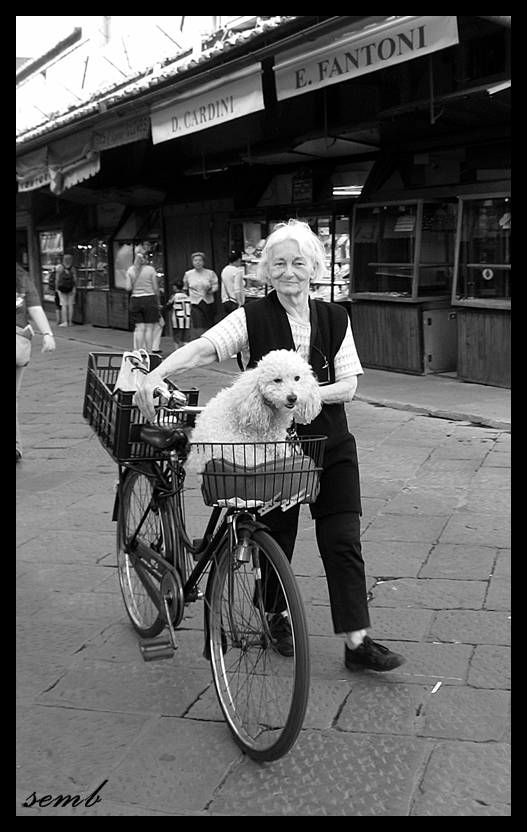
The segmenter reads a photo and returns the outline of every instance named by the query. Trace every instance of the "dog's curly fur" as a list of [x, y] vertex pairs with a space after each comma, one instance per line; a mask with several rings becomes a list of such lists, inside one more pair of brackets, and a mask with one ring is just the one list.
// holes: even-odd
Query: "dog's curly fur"
[[[262, 358], [255, 368], [243, 372], [230, 387], [224, 389], [211, 399], [197, 419], [191, 438], [192, 446], [186, 469], [200, 473], [208, 461], [214, 457], [230, 458], [229, 461], [255, 465], [267, 459], [265, 444], [250, 446], [250, 455], [244, 448], [226, 447], [224, 443], [251, 443], [284, 442], [288, 437], [287, 430], [294, 420], [302, 424], [309, 424], [320, 413], [322, 406], [318, 382], [309, 365], [299, 354], [291, 350], [273, 350]], [[277, 446], [277, 455], [288, 455], [285, 446]], [[207, 443], [200, 446], [193, 443]]]

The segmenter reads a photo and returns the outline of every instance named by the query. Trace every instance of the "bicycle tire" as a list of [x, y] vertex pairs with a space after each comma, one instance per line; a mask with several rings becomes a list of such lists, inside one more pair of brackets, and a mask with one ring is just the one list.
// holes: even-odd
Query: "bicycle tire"
[[[226, 537], [221, 545], [210, 575], [207, 591], [207, 629], [208, 647], [214, 683], [222, 711], [236, 743], [253, 759], [260, 762], [276, 760], [288, 752], [296, 740], [303, 724], [308, 702], [310, 677], [309, 638], [303, 603], [292, 569], [282, 550], [266, 531], [253, 530], [249, 539], [251, 557], [249, 563], [237, 562]], [[294, 656], [283, 657], [272, 644], [266, 614], [272, 612], [269, 598], [265, 599], [264, 582], [272, 575], [277, 580], [288, 615], [292, 633]]]
[[[121, 591], [127, 613], [136, 631], [144, 638], [152, 638], [158, 635], [166, 625], [146, 587], [148, 582], [153, 593], [160, 591], [161, 573], [153, 564], [148, 571], [141, 572], [142, 567], [135, 558], [126, 551], [126, 545], [132, 538], [150, 502], [155, 480], [137, 471], [129, 471], [125, 477], [120, 501], [117, 528], [117, 556], [118, 574]], [[174, 549], [174, 529], [171, 508], [167, 500], [161, 500], [157, 510], [150, 510], [139, 534], [139, 541], [147, 545], [172, 564]]]

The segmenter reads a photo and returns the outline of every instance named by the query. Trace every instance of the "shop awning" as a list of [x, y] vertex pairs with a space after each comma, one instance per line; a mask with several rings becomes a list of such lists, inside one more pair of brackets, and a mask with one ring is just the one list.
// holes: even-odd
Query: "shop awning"
[[32, 190], [45, 186], [50, 183], [50, 174], [47, 161], [48, 157], [48, 148], [45, 147], [24, 155], [17, 158], [16, 163], [16, 177], [18, 184], [18, 190], [21, 192]]
[[96, 174], [100, 169], [100, 152], [94, 151], [91, 131], [84, 131], [55, 142], [34, 152], [18, 157], [16, 161], [16, 175], [19, 191], [26, 191], [49, 185], [52, 193], [59, 195], [67, 189]]
[[358, 31], [354, 28], [317, 40], [312, 47], [298, 46], [278, 56], [275, 67], [277, 98], [282, 100], [344, 81], [441, 50], [459, 42], [456, 16], [399, 16], [387, 18], [384, 22], [372, 24]]
[[100, 169], [100, 153], [93, 150], [93, 137], [91, 131], [84, 131], [53, 143], [49, 145], [48, 162], [50, 173], [50, 189], [57, 196], [67, 189], [96, 174]]
[[179, 97], [151, 110], [152, 139], [154, 144], [177, 138], [231, 121], [260, 110], [264, 109], [264, 105], [261, 78], [261, 66], [257, 64], [223, 78], [213, 81]]

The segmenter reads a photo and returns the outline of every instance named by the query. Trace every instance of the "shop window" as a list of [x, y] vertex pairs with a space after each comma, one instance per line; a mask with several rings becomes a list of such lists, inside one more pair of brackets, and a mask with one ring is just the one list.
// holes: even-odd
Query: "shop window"
[[488, 197], [464, 198], [460, 199], [460, 216], [454, 301], [469, 305], [510, 306], [511, 287], [511, 199], [509, 195], [489, 195]]
[[94, 238], [84, 243], [77, 244], [74, 248], [74, 263], [77, 271], [78, 283], [78, 288], [95, 289], [109, 289], [108, 252], [108, 244], [107, 239]]
[[311, 297], [327, 301], [337, 302], [349, 300], [350, 275], [350, 250], [349, 217], [345, 215], [310, 217], [303, 218], [310, 226], [313, 232], [317, 234], [324, 247], [326, 259], [326, 275], [317, 279], [317, 282], [313, 282], [311, 288]]
[[54, 301], [54, 275], [55, 267], [62, 262], [62, 257], [64, 252], [63, 245], [63, 236], [61, 231], [57, 229], [39, 233], [40, 262], [41, 270], [42, 288], [45, 300]]
[[[310, 284], [310, 296], [317, 299], [336, 302], [349, 300], [350, 278], [350, 222], [348, 214], [333, 215], [329, 213], [319, 215], [299, 216], [298, 219], [309, 224], [310, 228], [320, 239], [325, 251], [326, 273]], [[245, 269], [246, 291], [246, 299], [264, 296], [268, 289], [257, 276], [256, 272], [266, 238], [282, 220], [267, 221], [236, 221], [231, 223], [230, 234], [230, 250], [242, 250]]]
[[164, 292], [164, 260], [161, 239], [159, 235], [155, 234], [143, 239], [128, 239], [114, 240], [113, 245], [114, 283], [115, 288], [125, 288], [126, 282], [126, 271], [132, 266], [137, 253], [142, 253], [145, 257], [148, 264], [156, 270], [160, 292]]
[[422, 300], [426, 298], [448, 297], [452, 292], [456, 215], [456, 206], [454, 201], [429, 202], [417, 201], [409, 203], [393, 203], [366, 205], [357, 205], [354, 212], [352, 296], [378, 297], [382, 299], [405, 299]]
[[234, 221], [230, 225], [229, 251], [242, 251], [242, 256], [245, 275], [245, 289], [246, 301], [254, 298], [263, 297], [267, 291], [267, 287], [257, 275], [258, 265], [265, 242], [266, 234], [266, 221], [249, 220], [247, 221]]

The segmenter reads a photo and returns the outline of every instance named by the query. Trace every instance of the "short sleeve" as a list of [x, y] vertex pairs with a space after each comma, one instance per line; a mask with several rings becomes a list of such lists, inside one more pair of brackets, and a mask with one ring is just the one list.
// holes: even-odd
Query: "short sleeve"
[[202, 337], [210, 341], [215, 348], [219, 362], [226, 360], [239, 352], [246, 353], [248, 350], [248, 336], [246, 318], [244, 308], [240, 307], [204, 333]]
[[348, 320], [346, 332], [343, 340], [334, 360], [335, 377], [336, 381], [351, 375], [360, 375], [364, 372], [357, 352], [351, 328], [350, 320]]

